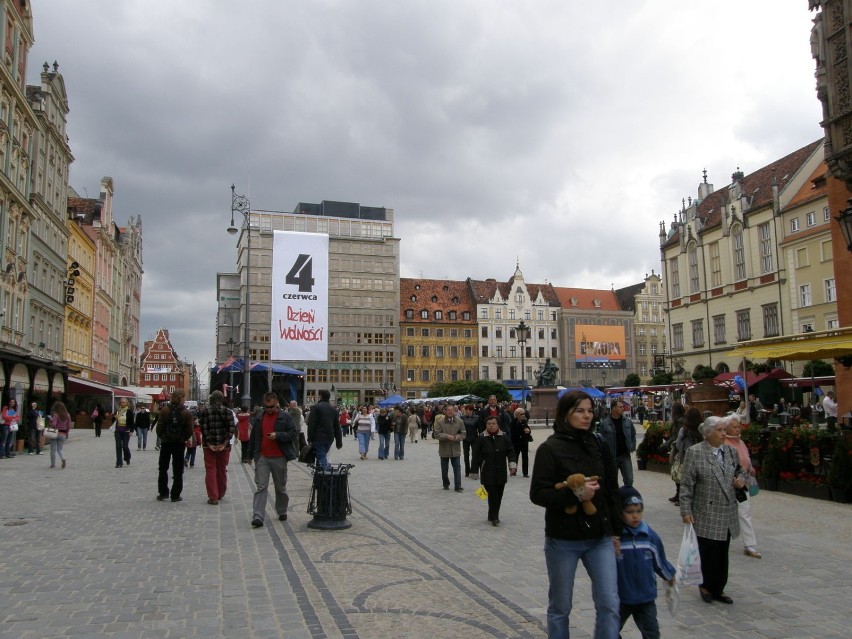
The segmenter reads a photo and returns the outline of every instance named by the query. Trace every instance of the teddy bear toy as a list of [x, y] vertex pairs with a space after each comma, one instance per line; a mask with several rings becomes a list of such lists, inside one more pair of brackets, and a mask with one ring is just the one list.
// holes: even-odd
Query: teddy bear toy
[[[584, 513], [588, 516], [594, 515], [597, 511], [595, 505], [590, 501], [583, 501], [582, 496], [585, 489], [585, 482], [599, 480], [598, 476], [587, 477], [580, 473], [576, 473], [569, 476], [565, 481], [555, 484], [555, 489], [560, 490], [566, 488], [570, 488], [581, 502]], [[577, 505], [570, 505], [563, 508], [566, 514], [575, 514], [577, 510]]]

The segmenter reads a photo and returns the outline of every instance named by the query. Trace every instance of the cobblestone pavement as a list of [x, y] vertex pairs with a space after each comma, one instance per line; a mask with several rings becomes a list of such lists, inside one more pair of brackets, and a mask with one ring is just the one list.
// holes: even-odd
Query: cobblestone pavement
[[[499, 529], [486, 522], [486, 504], [473, 495], [478, 482], [465, 478], [463, 493], [442, 490], [436, 441], [407, 442], [404, 461], [376, 460], [377, 440], [366, 461], [358, 460], [357, 446], [350, 436], [333, 456], [334, 462], [355, 464], [349, 481], [354, 509], [349, 530], [321, 531], [307, 528], [311, 475], [304, 465], [289, 465], [290, 518], [279, 523], [270, 502], [264, 528], [250, 528], [253, 470], [234, 455], [229, 470], [229, 493], [217, 507], [206, 504], [201, 451], [195, 467], [186, 471], [183, 503], [155, 501], [157, 451], [135, 451], [130, 467], [114, 469], [114, 444], [108, 433], [98, 440], [90, 431], [75, 431], [66, 446], [67, 469], [49, 469], [49, 456], [21, 456], [0, 462], [0, 550], [4, 559], [0, 579], [0, 637], [128, 637], [446, 638], [544, 637], [547, 580], [543, 558], [543, 511], [528, 501], [528, 478], [511, 477], [504, 499]], [[848, 567], [852, 558], [851, 506], [763, 491], [752, 504], [762, 560], [746, 559], [737, 540], [732, 541], [729, 592], [735, 605], [704, 604], [693, 589], [683, 593], [680, 609], [672, 619], [661, 596], [657, 604], [664, 637], [764, 638], [849, 637], [848, 615], [852, 584]], [[674, 484], [664, 474], [636, 471], [636, 485], [646, 500], [646, 520], [662, 535], [671, 562], [676, 560], [682, 528], [676, 508], [667, 503]], [[585, 570], [579, 569], [574, 599], [572, 637], [590, 637], [595, 619]], [[631, 620], [621, 635], [626, 639], [640, 637]], [[535, 447], [548, 433], [537, 429]]]

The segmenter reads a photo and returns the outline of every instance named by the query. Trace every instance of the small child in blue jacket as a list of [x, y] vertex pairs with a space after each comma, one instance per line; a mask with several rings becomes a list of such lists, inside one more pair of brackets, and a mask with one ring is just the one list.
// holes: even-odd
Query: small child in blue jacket
[[655, 601], [657, 596], [657, 589], [655, 573], [672, 585], [674, 584], [675, 568], [667, 561], [662, 541], [658, 534], [643, 521], [643, 503], [640, 493], [631, 486], [622, 486], [619, 490], [619, 499], [622, 511], [621, 516], [624, 524], [620, 540], [620, 550], [617, 560], [621, 626], [632, 616], [644, 639], [659, 639], [660, 635]]

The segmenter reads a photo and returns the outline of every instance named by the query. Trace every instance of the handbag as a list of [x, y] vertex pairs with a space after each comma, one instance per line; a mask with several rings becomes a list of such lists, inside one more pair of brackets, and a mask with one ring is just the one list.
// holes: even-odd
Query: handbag
[[674, 459], [671, 464], [671, 470], [670, 472], [672, 480], [677, 483], [681, 483], [682, 473], [682, 460]]
[[13, 421], [12, 423], [11, 421], [9, 428], [11, 432], [16, 432], [19, 430], [19, 426], [17, 422]]
[[45, 420], [43, 416], [39, 416], [36, 421], [36, 427], [38, 431], [43, 431], [45, 428]]
[[312, 465], [316, 463], [316, 451], [313, 444], [310, 443], [300, 449], [299, 454], [299, 462], [307, 464]]
[[480, 485], [480, 486], [475, 492], [476, 495], [482, 500], [487, 500], [488, 496], [488, 493], [484, 486], [485, 485]]
[[114, 433], [115, 433], [116, 429], [116, 426], [114, 422], [109, 428], [109, 432]]
[[43, 436], [45, 440], [54, 440], [58, 438], [59, 432], [57, 428], [53, 427], [46, 427], [43, 432]]
[[692, 524], [685, 524], [684, 531], [676, 568], [675, 583], [679, 586], [689, 586], [700, 585], [703, 581], [703, 577], [701, 569], [701, 563], [696, 533]]

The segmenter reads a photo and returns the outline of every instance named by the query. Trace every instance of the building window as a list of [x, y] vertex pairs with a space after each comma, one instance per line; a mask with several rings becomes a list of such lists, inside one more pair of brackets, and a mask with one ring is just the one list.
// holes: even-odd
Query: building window
[[467, 339], [471, 339], [472, 337], [472, 329], [464, 329], [463, 334], [464, 332], [464, 338]]
[[498, 309], [495, 309], [495, 319], [502, 319], [502, 309]]
[[645, 336], [645, 328], [639, 328], [638, 331], [638, 335], [641, 336]]
[[835, 302], [837, 298], [836, 295], [835, 278], [831, 278], [824, 281], [825, 287], [825, 302]]
[[811, 227], [815, 225], [816, 223], [816, 219], [815, 212], [809, 212], [806, 216], [806, 223], [807, 227]]
[[480, 312], [480, 317], [483, 319], [487, 319], [488, 317], [488, 309], [484, 307], [483, 307]]
[[515, 310], [513, 309], [509, 309], [508, 312], [508, 319], [510, 320], [514, 320], [515, 318]]
[[457, 315], [456, 311], [449, 311], [448, 313], [448, 317], [450, 321], [454, 321], [457, 319]]
[[503, 356], [503, 347], [499, 345], [495, 347], [495, 357], [500, 358]]
[[558, 357], [558, 348], [554, 346], [552, 346], [551, 349], [551, 357], [554, 358]]
[[434, 312], [434, 317], [436, 321], [439, 321], [443, 319], [443, 315], [442, 311], [439, 310]]
[[444, 369], [440, 369], [436, 371], [436, 382], [440, 383], [444, 381]]
[[415, 331], [413, 327], [408, 327], [406, 330], [406, 335], [409, 337], [414, 337], [415, 333]]
[[726, 342], [725, 321], [725, 315], [717, 315], [713, 317], [714, 344], [722, 344]]
[[672, 291], [672, 297], [677, 298], [681, 297], [678, 264], [678, 260], [676, 257], [669, 260]]
[[413, 369], [407, 369], [406, 373], [406, 377], [407, 381], [412, 382], [414, 381], [415, 377], [415, 370]]
[[428, 337], [430, 333], [428, 328], [422, 328], [421, 331], [421, 336], [424, 337]]
[[704, 344], [703, 319], [697, 320], [691, 320], [692, 336], [692, 344], [693, 348], [702, 347]]
[[778, 308], [777, 302], [773, 304], [769, 304], [762, 307], [764, 332], [764, 337], [771, 337], [779, 335]]
[[517, 350], [515, 346], [510, 346], [509, 349], [509, 357], [513, 358], [517, 357]]
[[683, 350], [684, 346], [683, 335], [683, 323], [672, 325], [672, 351], [678, 351]]
[[699, 275], [697, 251], [696, 245], [693, 243], [688, 247], [689, 270], [690, 293], [699, 293]]
[[482, 366], [481, 369], [481, 374], [480, 379], [484, 380], [488, 380], [489, 378], [489, 367], [487, 366]]
[[443, 358], [444, 356], [444, 347], [439, 345], [437, 345], [433, 348], [435, 348], [435, 357], [438, 358]]
[[430, 357], [429, 356], [429, 346], [427, 345], [423, 345], [425, 346], [421, 346], [421, 357], [426, 358]]
[[722, 285], [721, 262], [719, 247], [719, 242], [715, 242], [710, 245], [711, 271], [711, 279], [713, 287], [718, 287]]
[[454, 359], [458, 358], [459, 354], [458, 346], [450, 346], [450, 357]]
[[464, 349], [464, 358], [468, 358], [468, 359], [473, 357], [472, 352], [472, 347], [470, 346], [465, 346]]
[[436, 337], [443, 338], [444, 336], [444, 329], [442, 328], [437, 328], [435, 332], [436, 336]]
[[488, 327], [486, 326], [482, 326], [481, 329], [481, 337], [486, 338], [488, 337]]
[[750, 312], [748, 309], [742, 310], [736, 312], [737, 324], [737, 337], [738, 341], [746, 341], [751, 339], [750, 316]]
[[458, 381], [459, 377], [458, 376], [458, 371], [455, 369], [451, 369], [450, 374], [450, 381]]
[[790, 222], [791, 228], [791, 232], [794, 233], [798, 231], [800, 226], [799, 219], [798, 217], [793, 217], [795, 218], [791, 218]]
[[470, 312], [466, 311], [462, 313], [462, 317], [463, 321], [470, 321], [471, 317], [471, 316]]
[[823, 210], [824, 216], [824, 221], [829, 222], [831, 218], [830, 209], [827, 205]]
[[767, 222], [758, 226], [758, 232], [760, 245], [761, 267], [762, 274], [772, 273], [773, 269], [772, 242], [770, 224]]
[[426, 382], [427, 384], [430, 380], [430, 373], [428, 369], [422, 369], [421, 372], [421, 382]]
[[406, 351], [407, 357], [411, 358], [415, 357], [415, 348], [413, 345], [409, 345], [406, 347]]
[[414, 318], [414, 311], [410, 309], [409, 309], [405, 311], [405, 315], [406, 319], [410, 320]]
[[646, 345], [644, 344], [640, 344], [639, 349], [639, 353], [642, 357], [643, 356], [646, 354]]
[[651, 354], [656, 355], [657, 353], [657, 344], [652, 344], [651, 347]]
[[839, 327], [839, 319], [834, 318], [836, 319], [830, 319], [826, 320], [826, 328], [827, 330], [831, 330], [838, 329]]
[[420, 315], [421, 319], [427, 319], [429, 318], [429, 314], [427, 309], [426, 311], [425, 309], [421, 311]]
[[496, 327], [495, 330], [495, 339], [502, 339], [502, 327]]
[[800, 285], [799, 290], [799, 297], [800, 307], [807, 307], [812, 305], [811, 288], [810, 283], [806, 284]]
[[544, 311], [542, 310], [538, 310], [537, 313], [537, 317], [538, 321], [544, 321]]
[[733, 229], [732, 236], [734, 251], [735, 281], [743, 281], [746, 277], [744, 248], [742, 231], [741, 227], [738, 226]]
[[495, 367], [495, 379], [499, 380], [504, 378], [503, 377], [503, 368], [500, 364]]
[[481, 355], [483, 358], [487, 358], [488, 356], [488, 346], [482, 346], [481, 349]]

